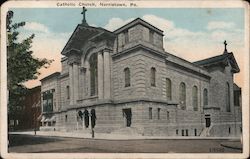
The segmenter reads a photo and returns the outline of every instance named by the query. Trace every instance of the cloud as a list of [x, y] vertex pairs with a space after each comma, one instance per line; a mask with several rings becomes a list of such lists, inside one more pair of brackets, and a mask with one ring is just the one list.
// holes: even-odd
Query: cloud
[[35, 22], [26, 22], [24, 27], [23, 27], [25, 30], [34, 31], [48, 33], [49, 31], [48, 27], [43, 24]]
[[61, 71], [61, 52], [70, 36], [73, 32], [59, 33], [49, 31], [48, 27], [42, 24], [39, 24], [40, 28], [39, 27], [35, 29], [32, 30], [31, 28], [37, 25], [28, 25], [29, 29], [25, 28], [24, 31], [20, 31], [19, 39], [24, 39], [28, 37], [31, 33], [35, 33], [35, 37], [33, 40], [31, 49], [29, 49], [33, 51], [33, 56], [37, 58], [46, 58], [50, 60], [52, 59], [54, 60], [48, 69], [43, 68], [39, 70], [38, 70], [41, 74], [38, 78], [37, 80], [31, 80], [25, 83], [25, 84], [28, 88], [32, 88], [33, 87], [41, 84], [39, 80], [55, 72], [60, 71]]
[[171, 21], [160, 17], [158, 17], [154, 15], [145, 15], [141, 18], [153, 25], [159, 27], [159, 29], [163, 30], [172, 29], [175, 27], [174, 22]]
[[[244, 31], [236, 28], [234, 23], [230, 23], [215, 21], [208, 22], [207, 27], [203, 28], [205, 31], [192, 31], [185, 28], [177, 27], [173, 21], [157, 16], [148, 14], [141, 18], [158, 28], [164, 31], [164, 49], [168, 52], [192, 62], [221, 54], [223, 53], [224, 49], [223, 41], [227, 39], [228, 45], [228, 51], [233, 51], [238, 62], [241, 62], [243, 57], [244, 39]], [[48, 28], [44, 24], [34, 23], [41, 27], [35, 27], [37, 30], [33, 30], [36, 36], [34, 40], [32, 49], [36, 57], [45, 57], [49, 59], [55, 59], [50, 68], [48, 69], [42, 69], [40, 70], [42, 74], [39, 78], [40, 79], [56, 71], [61, 71], [61, 62], [60, 64], [61, 55], [60, 53], [72, 33], [73, 32], [65, 33], [58, 33], [50, 32]], [[108, 30], [113, 31], [135, 19], [136, 18], [123, 19], [115, 17], [110, 19], [104, 28]], [[40, 83], [38, 80], [36, 80], [28, 83], [29, 87], [31, 87]], [[240, 82], [240, 86], [243, 82], [239, 80], [242, 79], [242, 75], [238, 74], [236, 80]], [[29, 30], [36, 25], [28, 25]]]
[[208, 31], [209, 30], [220, 29], [230, 29], [235, 27], [235, 23], [231, 22], [217, 21], [210, 21], [207, 26]]
[[133, 20], [134, 20], [134, 18], [126, 19], [128, 20], [123, 20], [120, 18], [111, 18], [108, 23], [108, 24], [103, 27], [108, 30], [113, 31], [130, 22]]

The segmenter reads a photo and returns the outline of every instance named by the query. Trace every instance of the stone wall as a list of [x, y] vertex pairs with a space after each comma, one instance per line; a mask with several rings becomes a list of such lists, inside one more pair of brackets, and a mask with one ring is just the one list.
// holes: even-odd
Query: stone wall
[[60, 89], [61, 95], [60, 93], [61, 105], [61, 109], [59, 110], [66, 110], [68, 108], [70, 100], [71, 99], [67, 97], [67, 86], [69, 86], [69, 78], [70, 77], [66, 76], [60, 79]]
[[[172, 102], [179, 103], [179, 86], [181, 82], [184, 82], [186, 86], [186, 100], [187, 110], [193, 110], [192, 99], [192, 90], [193, 86], [198, 86], [198, 110], [203, 110], [203, 91], [205, 88], [209, 89], [209, 80], [190, 73], [184, 70], [170, 65], [166, 65], [165, 61], [163, 58], [152, 55], [143, 51], [138, 51], [113, 61], [113, 85], [114, 99], [119, 99], [140, 97], [154, 99], [166, 100], [166, 78], [171, 79], [172, 89]], [[125, 87], [125, 81], [124, 70], [127, 66], [130, 69], [131, 85], [130, 87]], [[150, 78], [151, 76], [151, 71], [150, 71], [153, 66], [156, 70], [156, 86], [151, 86]]]
[[228, 81], [230, 88], [230, 102], [231, 112], [235, 111], [234, 110], [233, 93], [233, 76], [231, 72], [231, 67], [230, 65], [226, 67], [225, 68], [225, 69], [220, 68], [216, 68], [210, 73], [212, 78], [211, 77], [210, 86], [210, 91], [209, 95], [210, 103], [214, 106], [219, 107], [224, 113], [226, 110], [226, 85]]

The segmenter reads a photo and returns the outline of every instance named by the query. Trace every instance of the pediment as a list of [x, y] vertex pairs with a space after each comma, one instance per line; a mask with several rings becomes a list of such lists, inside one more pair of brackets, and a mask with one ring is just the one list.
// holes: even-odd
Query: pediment
[[199, 61], [194, 62], [194, 64], [198, 65], [211, 70], [211, 68], [215, 67], [219, 68], [220, 67], [224, 69], [226, 66], [231, 65], [232, 70], [230, 70], [234, 73], [238, 73], [240, 70], [238, 65], [236, 61], [232, 52], [230, 53], [228, 53], [220, 55], [206, 59]]
[[104, 31], [102, 30], [104, 29], [88, 26], [86, 26], [79, 24], [74, 31], [63, 49], [61, 53], [63, 55], [68, 56], [66, 55], [73, 51], [75, 52], [79, 52], [80, 53], [81, 48], [88, 42], [90, 38], [94, 37], [94, 36], [99, 34]]

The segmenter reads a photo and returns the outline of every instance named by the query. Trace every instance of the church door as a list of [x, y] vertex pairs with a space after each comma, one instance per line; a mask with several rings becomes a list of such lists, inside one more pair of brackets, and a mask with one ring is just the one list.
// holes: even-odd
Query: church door
[[88, 110], [85, 110], [84, 113], [84, 119], [85, 127], [88, 128], [89, 124], [89, 115]]
[[127, 108], [129, 109], [123, 109], [123, 114], [126, 119], [126, 126], [129, 127], [130, 127], [132, 122], [131, 123], [132, 119], [131, 121], [132, 117], [132, 115], [131, 108]]
[[210, 117], [206, 117], [205, 119], [206, 125], [206, 127], [210, 127], [211, 123], [211, 121]]

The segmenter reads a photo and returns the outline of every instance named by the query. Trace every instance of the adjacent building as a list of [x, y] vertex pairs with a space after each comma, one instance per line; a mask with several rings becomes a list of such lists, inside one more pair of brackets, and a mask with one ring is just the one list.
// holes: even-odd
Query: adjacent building
[[97, 133], [123, 134], [149, 136], [157, 135], [170, 136], [237, 136], [241, 135], [241, 90], [234, 82], [234, 74], [240, 71], [239, 67], [232, 52], [228, 52], [225, 44], [225, 50], [214, 57], [195, 62], [190, 62], [165, 51], [163, 47], [163, 31], [142, 19], [138, 18], [112, 32], [99, 27], [89, 26], [84, 18], [81, 24], [77, 26], [61, 53], [62, 71], [53, 74], [41, 80], [42, 109], [41, 130], [45, 130], [90, 132], [92, 129]]
[[15, 114], [9, 114], [8, 117], [8, 123], [9, 129], [10, 131], [15, 130], [34, 130], [34, 129], [38, 130], [40, 125], [41, 111], [41, 86], [36, 86], [38, 87], [31, 88], [23, 91], [23, 95], [18, 98], [20, 98], [20, 102], [18, 106], [16, 106]]

